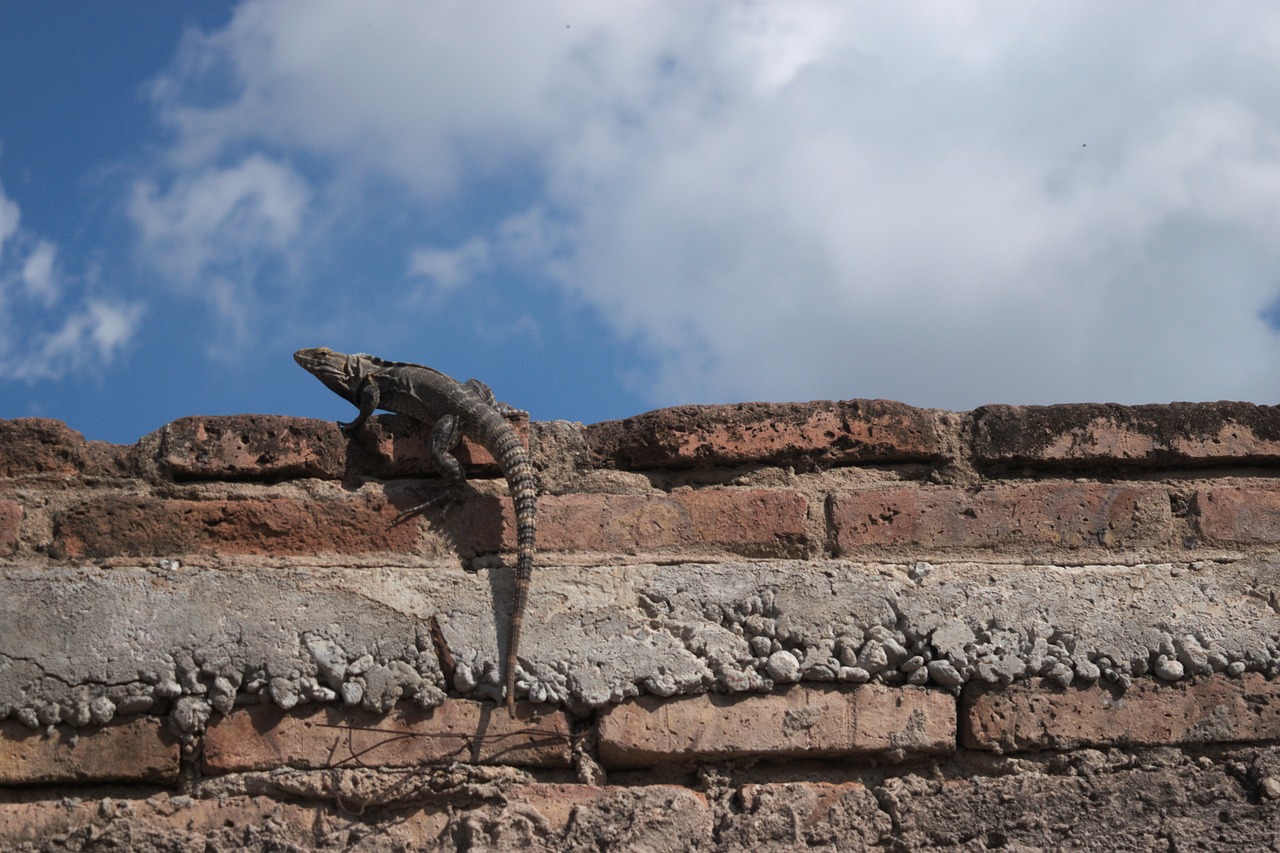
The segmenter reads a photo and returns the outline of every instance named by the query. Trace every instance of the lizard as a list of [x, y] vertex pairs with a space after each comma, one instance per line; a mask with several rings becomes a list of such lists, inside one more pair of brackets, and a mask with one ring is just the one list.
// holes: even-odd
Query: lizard
[[534, 561], [536, 530], [536, 480], [526, 450], [503, 415], [515, 410], [497, 401], [490, 387], [474, 378], [462, 383], [435, 369], [421, 365], [384, 360], [367, 354], [344, 354], [325, 347], [300, 349], [293, 355], [296, 362], [333, 391], [359, 408], [358, 416], [350, 422], [337, 424], [344, 434], [351, 435], [364, 424], [376, 409], [402, 414], [432, 425], [428, 444], [435, 470], [448, 482], [442, 491], [427, 501], [397, 514], [396, 524], [432, 506], [451, 502], [460, 495], [466, 478], [462, 466], [450, 452], [465, 433], [491, 453], [505, 477], [515, 510], [517, 534], [517, 558], [509, 636], [505, 658], [505, 699], [509, 716], [515, 717], [515, 684], [518, 649]]

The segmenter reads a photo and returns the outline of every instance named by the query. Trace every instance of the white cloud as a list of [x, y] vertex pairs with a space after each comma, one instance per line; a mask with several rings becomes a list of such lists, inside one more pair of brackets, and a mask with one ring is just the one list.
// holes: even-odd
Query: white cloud
[[[277, 271], [294, 267], [302, 253], [302, 232], [312, 193], [304, 179], [287, 164], [255, 152], [227, 165], [211, 164], [166, 171], [163, 178], [149, 177], [135, 183], [127, 210], [138, 232], [140, 257], [159, 272], [173, 290], [198, 296], [212, 313], [214, 323], [208, 338], [210, 353], [221, 353], [251, 344], [250, 317], [267, 318], [262, 306], [270, 304], [272, 287], [289, 278]], [[263, 269], [275, 272], [264, 276]]]
[[39, 240], [22, 266], [21, 277], [28, 295], [38, 300], [47, 308], [52, 306], [58, 298], [60, 288], [57, 280], [56, 261], [56, 246], [48, 240]]
[[140, 180], [135, 186], [127, 210], [139, 230], [145, 256], [181, 286], [199, 282], [212, 267], [241, 264], [262, 251], [285, 252], [298, 235], [309, 196], [307, 185], [289, 166], [254, 153], [227, 167], [209, 165], [179, 173], [164, 187], [153, 179]]
[[[1260, 316], [1280, 293], [1280, 11], [1270, 4], [1243, 1], [1208, 16], [1191, 2], [1132, 8], [1094, 2], [848, 4], [843, 2], [619, 3], [312, 2], [243, 3], [225, 30], [187, 40], [180, 65], [154, 88], [157, 104], [175, 135], [169, 189], [144, 184], [134, 202], [145, 241], [187, 278], [253, 246], [284, 252], [315, 193], [283, 161], [243, 150], [294, 152], [323, 161], [335, 186], [360, 186], [353, 176], [389, 181], [434, 206], [514, 172], [535, 174], [538, 189], [446, 249], [405, 250], [410, 272], [446, 290], [516, 258], [588, 304], [654, 359], [656, 373], [635, 375], [656, 401], [884, 395], [920, 404], [965, 407], [988, 401], [1244, 397], [1268, 401], [1280, 377], [1276, 332]], [[203, 95], [212, 78], [230, 80], [232, 95], [210, 107]]]
[[483, 238], [475, 237], [452, 249], [426, 247], [413, 250], [410, 254], [408, 272], [411, 277], [424, 277], [436, 295], [445, 295], [467, 284], [491, 268], [492, 262], [489, 242]]
[[20, 207], [0, 188], [0, 379], [30, 381], [61, 378], [73, 373], [98, 375], [133, 341], [139, 330], [143, 308], [140, 303], [91, 295], [69, 295], [57, 261], [57, 245], [20, 228]]
[[5, 261], [6, 246], [10, 240], [17, 232], [20, 222], [20, 207], [5, 195], [2, 185], [0, 187], [0, 264]]

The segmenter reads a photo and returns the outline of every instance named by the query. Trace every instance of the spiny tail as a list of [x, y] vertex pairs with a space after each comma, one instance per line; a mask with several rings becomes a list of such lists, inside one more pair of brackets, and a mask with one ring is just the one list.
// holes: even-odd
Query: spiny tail
[[505, 476], [514, 505], [517, 529], [517, 547], [518, 551], [509, 636], [505, 659], [505, 685], [506, 703], [510, 716], [515, 717], [516, 687], [516, 672], [520, 638], [534, 561], [536, 530], [536, 483], [533, 470], [523, 446], [505, 421], [496, 412], [491, 416], [500, 423], [490, 449]]

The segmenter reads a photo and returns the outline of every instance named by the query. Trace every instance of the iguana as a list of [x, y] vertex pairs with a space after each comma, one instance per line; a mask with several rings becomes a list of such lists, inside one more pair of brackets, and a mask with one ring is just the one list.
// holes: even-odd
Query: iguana
[[506, 479], [515, 509], [518, 551], [509, 637], [505, 663], [505, 697], [509, 715], [515, 716], [515, 682], [518, 648], [533, 565], [536, 529], [536, 489], [534, 473], [525, 449], [502, 414], [514, 410], [496, 400], [490, 387], [473, 378], [463, 384], [434, 369], [416, 364], [388, 361], [366, 354], [345, 354], [322, 347], [297, 350], [293, 358], [329, 388], [358, 407], [360, 414], [351, 422], [338, 424], [346, 435], [361, 427], [377, 408], [433, 424], [428, 441], [434, 467], [449, 484], [429, 501], [397, 514], [396, 523], [431, 506], [453, 501], [461, 491], [466, 478], [460, 462], [450, 453], [464, 433], [492, 453]]

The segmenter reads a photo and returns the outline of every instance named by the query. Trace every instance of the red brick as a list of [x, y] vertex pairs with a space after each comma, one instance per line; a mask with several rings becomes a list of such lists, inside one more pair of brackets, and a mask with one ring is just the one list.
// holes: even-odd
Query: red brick
[[415, 518], [393, 526], [396, 508], [376, 500], [362, 498], [301, 500], [282, 497], [256, 499], [195, 501], [133, 496], [109, 496], [84, 503], [57, 515], [54, 527], [54, 550], [64, 557], [159, 556], [200, 553], [272, 555], [278, 556], [335, 553], [414, 552], [417, 547], [421, 521]]
[[775, 694], [730, 696], [711, 694], [666, 700], [646, 696], [610, 708], [602, 714], [598, 726], [600, 758], [606, 766], [636, 768], [688, 762], [757, 758], [776, 760], [881, 756], [903, 757], [952, 752], [955, 747], [956, 706], [952, 695], [922, 688], [868, 685], [846, 690], [795, 687]]
[[950, 487], [910, 486], [874, 489], [835, 495], [830, 500], [830, 513], [838, 547], [843, 554], [867, 546], [898, 546], [990, 548], [1005, 545], [1037, 545], [1067, 548], [1096, 547], [1129, 547], [1167, 543], [1172, 530], [1172, 515], [1167, 494], [1158, 488], [1068, 483], [1037, 483], [1013, 486], [998, 486], [976, 492]]
[[1266, 545], [1280, 543], [1280, 490], [1263, 488], [1218, 486], [1197, 490], [1190, 504], [1191, 517], [1196, 531], [1200, 538], [1209, 543], [1244, 545]]
[[987, 406], [973, 411], [973, 453], [978, 464], [1078, 467], [1110, 463], [1145, 468], [1233, 463], [1246, 464], [1272, 464], [1280, 461], [1280, 407], [1228, 402], [1131, 406], [1108, 404], [1076, 404], [1049, 406]]
[[786, 782], [743, 785], [737, 793], [743, 807], [727, 814], [718, 830], [720, 845], [737, 849], [750, 849], [760, 846], [763, 835], [775, 845], [787, 844], [792, 849], [867, 850], [886, 848], [893, 832], [893, 819], [879, 805], [875, 795], [861, 783]]
[[41, 418], [24, 418], [13, 420], [0, 420], [0, 477], [19, 477], [35, 475], [73, 476], [79, 474], [84, 466], [86, 443], [82, 435], [57, 420]]
[[399, 767], [444, 762], [493, 763], [528, 766], [562, 767], [570, 764], [571, 742], [568, 720], [562, 711], [552, 711], [533, 717], [526, 703], [520, 704], [520, 716], [515, 720], [492, 704], [452, 698], [433, 710], [402, 707], [385, 716], [334, 705], [286, 711], [267, 704], [238, 709], [210, 724], [204, 740], [204, 765], [209, 772], [220, 773], [267, 769], [285, 766], [309, 769], [372, 766]]
[[[595, 552], [635, 554], [688, 549], [699, 549], [753, 556], [800, 557], [808, 552], [810, 544], [807, 528], [808, 502], [801, 494], [780, 490], [734, 489], [688, 489], [657, 495], [574, 494], [540, 497], [538, 504], [538, 549], [544, 551]], [[445, 518], [464, 552], [488, 552], [515, 547], [514, 513], [509, 498], [484, 497], [471, 499], [456, 519]]]
[[1247, 673], [1238, 679], [1220, 675], [1171, 683], [1148, 680], [1136, 681], [1121, 695], [1100, 684], [1062, 689], [1038, 678], [1001, 687], [970, 687], [963, 696], [961, 715], [964, 746], [977, 749], [1011, 751], [1076, 748], [1086, 746], [1151, 746], [1280, 740], [1280, 682], [1270, 682], [1258, 673]]
[[578, 824], [594, 824], [607, 821], [618, 825], [617, 816], [630, 813], [669, 839], [674, 824], [678, 824], [681, 843], [697, 849], [709, 844], [711, 831], [711, 810], [704, 794], [679, 785], [659, 784], [619, 786], [552, 783], [529, 783], [510, 788], [505, 799], [510, 803], [518, 803], [522, 810], [532, 810], [542, 817], [548, 830], [558, 836]]
[[113, 781], [150, 781], [171, 783], [177, 780], [180, 758], [179, 744], [167, 733], [163, 719], [154, 717], [135, 717], [105, 726], [76, 729], [62, 725], [56, 726], [52, 737], [44, 729], [33, 730], [14, 720], [0, 722], [0, 784], [7, 785]]
[[340, 478], [346, 469], [346, 441], [333, 422], [312, 419], [250, 414], [246, 415], [184, 417], [169, 424], [160, 431], [160, 462], [175, 479], [254, 480], [272, 480], [303, 477]]
[[631, 469], [731, 466], [764, 462], [782, 464], [818, 465], [927, 461], [941, 457], [943, 450], [931, 412], [882, 399], [799, 403], [745, 403], [729, 405], [683, 406], [654, 411], [624, 420], [603, 422], [585, 427], [585, 437], [598, 465]]
[[[365, 427], [355, 433], [352, 440], [353, 449], [360, 450], [352, 463], [360, 472], [379, 477], [437, 477], [438, 473], [433, 464], [428, 442], [432, 426], [403, 415], [383, 415], [371, 418]], [[471, 475], [495, 476], [501, 473], [492, 455], [479, 444], [464, 436], [461, 442], [451, 452]], [[529, 444], [529, 420], [527, 412], [514, 412], [508, 418], [509, 423], [527, 449]]]
[[19, 544], [21, 523], [24, 513], [22, 505], [15, 501], [7, 500], [0, 500], [0, 555], [6, 556], [14, 554], [17, 550]]
[[[239, 795], [223, 792], [206, 798], [146, 790], [75, 791], [73, 796], [29, 796], [14, 797], [14, 801], [0, 803], [0, 851], [204, 851], [257, 850], [294, 851], [343, 848], [340, 841], [331, 847], [323, 842], [330, 835], [316, 826], [336, 826], [365, 804], [338, 780], [323, 802], [291, 801], [263, 795]], [[400, 813], [379, 827], [378, 839], [391, 838], [388, 849], [417, 850], [435, 849], [435, 842], [447, 826], [449, 814], [422, 803], [411, 815]]]

